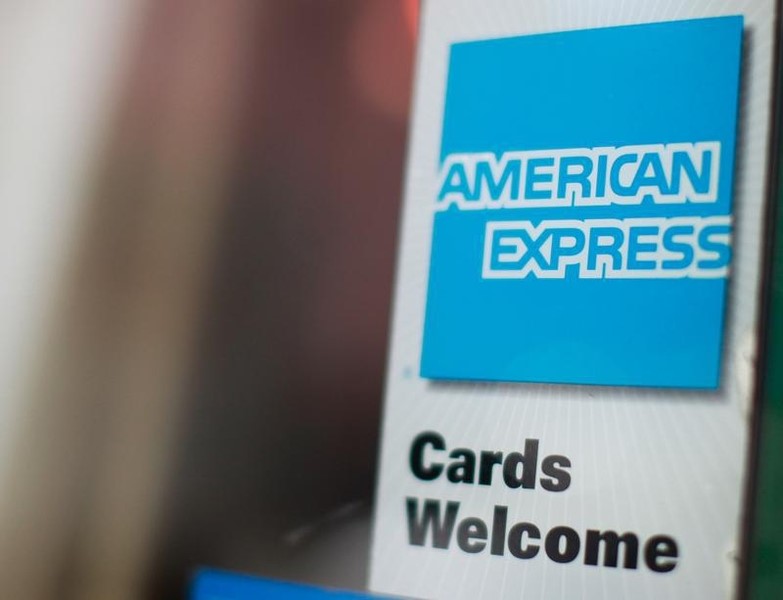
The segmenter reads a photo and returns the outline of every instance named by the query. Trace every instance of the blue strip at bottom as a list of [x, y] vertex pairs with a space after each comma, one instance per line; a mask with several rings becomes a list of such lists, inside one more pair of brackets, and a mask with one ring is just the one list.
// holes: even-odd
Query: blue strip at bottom
[[365, 600], [379, 597], [359, 593], [324, 589], [312, 586], [268, 580], [261, 578], [232, 574], [224, 572], [205, 569], [197, 572], [191, 590], [190, 600], [324, 600]]

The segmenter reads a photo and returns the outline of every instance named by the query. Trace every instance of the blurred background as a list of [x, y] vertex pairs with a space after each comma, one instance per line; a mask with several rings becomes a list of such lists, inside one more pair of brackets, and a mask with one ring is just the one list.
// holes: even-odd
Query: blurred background
[[205, 565], [306, 582], [359, 589], [365, 586], [372, 497], [417, 16], [416, 0], [1, 0], [0, 11], [0, 272], [3, 290], [0, 323], [0, 573], [3, 597], [23, 599], [183, 598], [194, 568]]

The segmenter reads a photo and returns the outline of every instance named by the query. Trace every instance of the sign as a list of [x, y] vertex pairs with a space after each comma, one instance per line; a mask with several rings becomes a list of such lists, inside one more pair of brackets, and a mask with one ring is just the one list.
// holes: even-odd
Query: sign
[[313, 586], [282, 582], [255, 577], [234, 574], [205, 568], [197, 573], [191, 587], [190, 600], [260, 600], [264, 599], [275, 600], [370, 600], [377, 597], [351, 592], [325, 589]]
[[429, 378], [718, 388], [726, 279], [729, 270], [733, 179], [743, 19], [735, 16], [631, 26], [602, 28], [457, 43], [451, 46], [440, 156], [439, 191], [431, 203], [435, 209], [421, 373]]
[[545, 0], [510, 3], [434, 0], [424, 3], [388, 370], [371, 568], [373, 591], [419, 598], [738, 598], [752, 424], [759, 309], [762, 294], [776, 7], [771, 0], [675, 3], [605, 0], [586, 3]]

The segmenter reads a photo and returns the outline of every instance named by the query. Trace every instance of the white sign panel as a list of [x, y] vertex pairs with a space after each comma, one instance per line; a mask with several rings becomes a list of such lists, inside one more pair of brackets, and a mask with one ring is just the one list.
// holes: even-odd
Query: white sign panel
[[423, 8], [386, 395], [370, 582], [374, 591], [418, 598], [581, 598], [718, 599], [735, 597], [743, 511], [763, 237], [773, 55], [775, 5], [771, 0], [668, 2], [630, 0], [489, 2], [485, 0], [428, 0]]

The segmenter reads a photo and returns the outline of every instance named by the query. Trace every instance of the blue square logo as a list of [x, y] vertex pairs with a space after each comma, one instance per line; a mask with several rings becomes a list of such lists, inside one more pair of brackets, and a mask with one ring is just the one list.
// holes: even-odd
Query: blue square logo
[[717, 389], [719, 382], [726, 288], [730, 265], [732, 225], [731, 208], [743, 23], [741, 16], [714, 18], [535, 35], [455, 44], [451, 47], [441, 151], [438, 196], [432, 199], [434, 225], [421, 368], [423, 378]]

